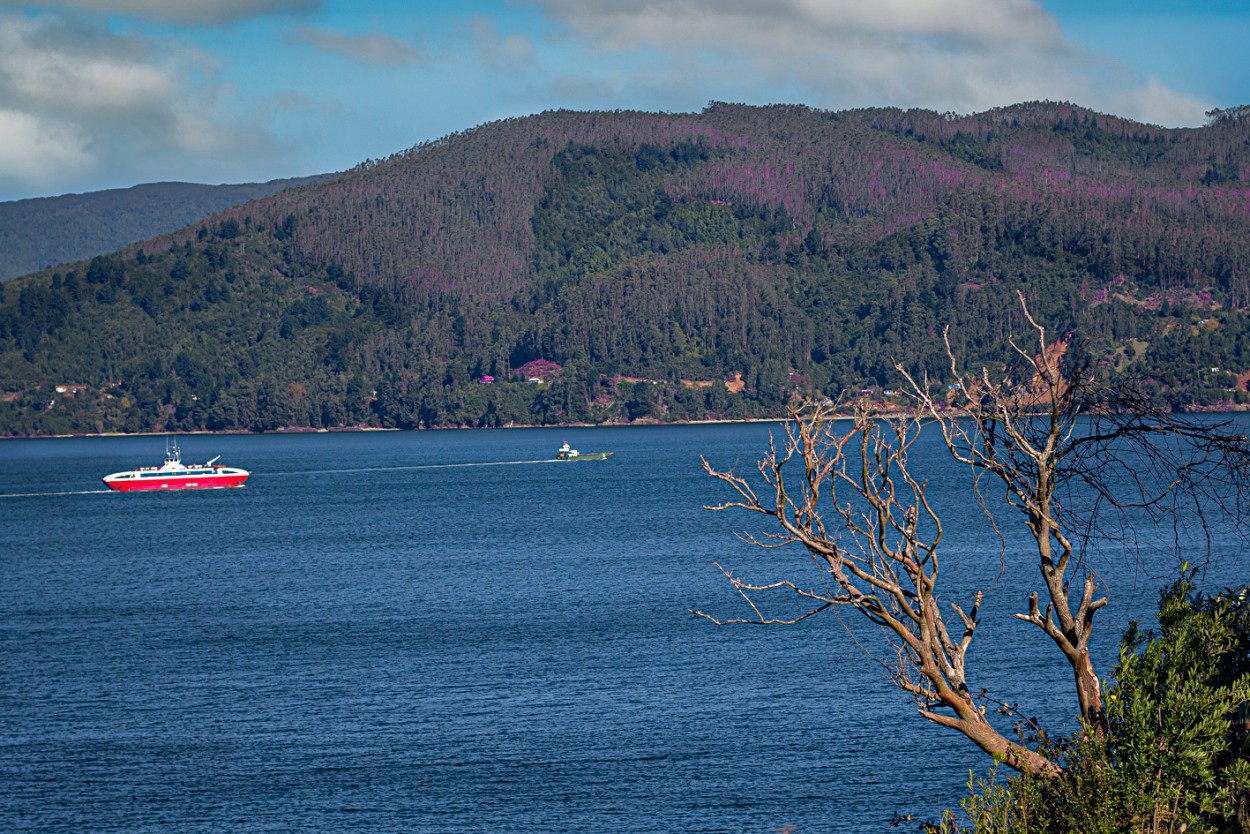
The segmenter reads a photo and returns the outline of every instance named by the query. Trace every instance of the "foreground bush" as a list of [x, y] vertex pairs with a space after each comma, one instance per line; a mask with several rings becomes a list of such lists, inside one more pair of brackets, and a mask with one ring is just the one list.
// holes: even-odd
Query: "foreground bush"
[[1039, 748], [1062, 768], [1061, 775], [1050, 777], [1015, 773], [1002, 780], [995, 772], [970, 784], [970, 795], [961, 802], [967, 827], [950, 811], [939, 825], [926, 827], [930, 834], [1070, 834], [1114, 834], [1168, 832], [1228, 834], [1250, 831], [1250, 622], [1249, 585], [1208, 598], [1194, 590], [1191, 571], [1161, 593], [1158, 630], [1142, 634], [1134, 623], [1124, 636], [1112, 684], [1107, 694], [1105, 730], [1085, 724], [1075, 737], [1044, 742]]

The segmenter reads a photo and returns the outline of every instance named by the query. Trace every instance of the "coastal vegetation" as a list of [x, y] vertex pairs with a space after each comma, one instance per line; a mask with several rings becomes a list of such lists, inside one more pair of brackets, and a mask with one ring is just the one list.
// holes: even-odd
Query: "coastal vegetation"
[[1094, 834], [1127, 834], [1182, 831], [1197, 834], [1230, 834], [1250, 830], [1250, 616], [1247, 584], [1207, 596], [1196, 589], [1195, 571], [1183, 565], [1184, 576], [1161, 592], [1157, 629], [1141, 631], [1135, 623], [1125, 635], [1109, 688], [1104, 726], [1097, 732], [1086, 726], [1079, 734], [1052, 737], [1034, 734], [1046, 756], [1063, 767], [1057, 779], [1023, 773], [999, 780], [993, 774], [970, 781], [968, 797], [961, 802], [962, 819], [952, 810], [927, 830], [932, 834], [1061, 834], [1078, 831]]
[[[993, 357], [1022, 321], [1016, 293], [1063, 338], [1085, 339], [1099, 368], [1136, 375], [1155, 402], [1170, 410], [1239, 408], [1250, 400], [1250, 121], [1228, 116], [1199, 129], [1165, 129], [1043, 101], [968, 116], [888, 109], [827, 112], [796, 106], [752, 107], [714, 102], [699, 114], [554, 112], [493, 123], [231, 209], [175, 232], [0, 284], [0, 433], [18, 435], [114, 431], [251, 431], [361, 427], [407, 428], [779, 417], [796, 398], [866, 395], [891, 403], [897, 360], [913, 375], [934, 374], [947, 363], [940, 328], [950, 323], [957, 355], [971, 367]], [[560, 369], [537, 378], [518, 372], [534, 360]]]

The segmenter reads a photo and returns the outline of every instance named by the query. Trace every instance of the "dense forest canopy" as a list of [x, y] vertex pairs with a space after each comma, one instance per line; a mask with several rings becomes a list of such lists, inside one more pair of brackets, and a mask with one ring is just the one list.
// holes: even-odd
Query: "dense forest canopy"
[[1198, 129], [1154, 128], [1058, 102], [1016, 105], [970, 116], [890, 109], [825, 112], [797, 106], [710, 105], [700, 114], [554, 112], [484, 125], [216, 215], [209, 220], [110, 254], [0, 284], [0, 432], [12, 434], [124, 431], [241, 430], [372, 425], [399, 428], [776, 416], [794, 396], [838, 397], [863, 391], [888, 399], [897, 358], [914, 372], [945, 376], [941, 330], [949, 324], [956, 353], [974, 363], [1000, 354], [1003, 340], [1022, 329], [1016, 290], [1055, 331], [1087, 340], [1106, 365], [1140, 373], [1152, 393], [1174, 408], [1230, 408], [1250, 400], [1250, 119], [1218, 118]]

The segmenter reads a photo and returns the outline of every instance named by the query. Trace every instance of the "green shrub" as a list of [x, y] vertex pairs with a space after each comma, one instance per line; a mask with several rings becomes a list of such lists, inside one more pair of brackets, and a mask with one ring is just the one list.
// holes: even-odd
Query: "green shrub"
[[969, 794], [961, 803], [967, 825], [952, 811], [926, 830], [943, 834], [1132, 834], [1161, 832], [1227, 834], [1250, 831], [1250, 749], [1247, 745], [1246, 720], [1250, 713], [1250, 617], [1245, 588], [1207, 597], [1194, 591], [1192, 571], [1186, 570], [1183, 578], [1162, 591], [1157, 631], [1142, 633], [1135, 623], [1127, 630], [1106, 702], [1106, 730], [1085, 726], [1075, 736], [1044, 744], [1043, 752], [1064, 769], [1061, 776], [1050, 778], [1015, 774], [1002, 778], [996, 767], [985, 778], [969, 780]]

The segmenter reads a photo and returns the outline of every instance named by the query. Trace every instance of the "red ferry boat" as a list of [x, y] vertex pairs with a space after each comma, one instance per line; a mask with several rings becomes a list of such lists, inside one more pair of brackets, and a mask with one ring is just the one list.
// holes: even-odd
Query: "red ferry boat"
[[241, 487], [251, 472], [237, 468], [215, 465], [220, 456], [216, 457], [204, 464], [184, 465], [180, 459], [180, 452], [176, 444], [167, 453], [163, 465], [156, 467], [142, 467], [105, 476], [101, 479], [110, 490], [121, 491], [202, 489]]

